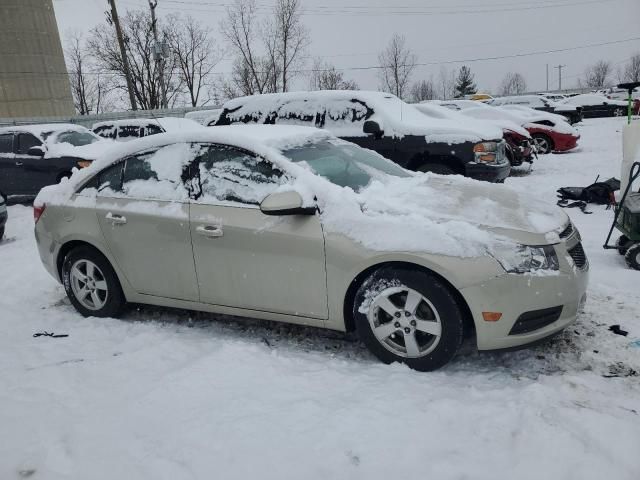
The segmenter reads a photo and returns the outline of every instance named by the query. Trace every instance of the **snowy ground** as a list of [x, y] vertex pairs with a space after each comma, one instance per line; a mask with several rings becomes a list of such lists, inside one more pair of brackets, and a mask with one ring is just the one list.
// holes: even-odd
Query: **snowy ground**
[[[640, 347], [631, 343], [640, 337], [640, 272], [628, 270], [616, 252], [601, 250], [612, 213], [596, 206], [592, 215], [567, 210], [581, 231], [591, 264], [590, 299], [579, 321], [561, 336], [539, 347], [514, 353], [480, 354], [468, 346], [448, 368], [429, 374], [416, 373], [400, 365], [382, 366], [353, 338], [312, 329], [146, 307], [129, 312], [123, 320], [86, 320], [69, 305], [62, 288], [43, 271], [35, 247], [31, 208], [12, 205], [6, 239], [0, 245], [0, 478], [87, 479], [260, 479], [393, 478], [495, 479], [639, 479], [640, 471]], [[507, 180], [553, 203], [558, 186], [585, 186], [600, 177], [619, 176], [622, 119], [584, 121], [580, 150], [562, 155], [547, 155], [536, 163], [532, 173]], [[32, 337], [42, 331], [70, 334], [68, 338]], [[619, 324], [630, 333], [625, 337], [608, 331], [610, 324]]]

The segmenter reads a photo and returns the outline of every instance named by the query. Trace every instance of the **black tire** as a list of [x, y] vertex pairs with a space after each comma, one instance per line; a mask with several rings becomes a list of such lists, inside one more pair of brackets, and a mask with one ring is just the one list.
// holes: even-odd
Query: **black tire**
[[[462, 342], [464, 332], [462, 312], [454, 296], [447, 286], [433, 275], [423, 271], [397, 268], [382, 268], [371, 275], [359, 288], [355, 295], [353, 313], [354, 324], [359, 337], [367, 347], [378, 359], [387, 364], [398, 362], [404, 363], [413, 369], [420, 371], [431, 371], [440, 368], [453, 359]], [[391, 286], [401, 288], [406, 287], [417, 292], [431, 303], [440, 318], [441, 330], [439, 341], [431, 351], [422, 356], [410, 358], [394, 353], [377, 338], [369, 321], [368, 313], [360, 312], [361, 306], [372, 303], [376, 295], [384, 291]], [[402, 327], [396, 332], [389, 336], [390, 340], [397, 334], [400, 342], [402, 342]], [[432, 338], [425, 334], [422, 334], [427, 339]], [[389, 316], [392, 322], [397, 321]]]
[[[73, 249], [68, 253], [63, 262], [62, 269], [62, 275], [63, 285], [67, 295], [74, 307], [85, 317], [112, 317], [116, 318], [120, 316], [126, 307], [126, 301], [119, 281], [115, 272], [106, 258], [100, 252], [90, 247], [82, 246]], [[84, 260], [88, 260], [97, 266], [107, 286], [107, 292], [104, 307], [97, 309], [91, 309], [84, 306], [76, 296], [72, 287], [71, 270], [76, 263]]]
[[457, 173], [454, 169], [448, 166], [444, 165], [440, 163], [426, 163], [418, 166], [418, 171], [423, 172], [429, 172], [442, 175], [453, 175]]
[[552, 140], [548, 135], [541, 133], [535, 133], [531, 135], [535, 144], [538, 149], [538, 153], [545, 154], [551, 153], [554, 148], [554, 144]]
[[627, 111], [625, 109], [621, 108], [618, 108], [614, 110], [613, 116], [620, 117], [625, 116], [627, 115]]
[[640, 270], [640, 243], [635, 243], [627, 249], [625, 256], [625, 261], [629, 267], [636, 270]]
[[616, 241], [616, 246], [618, 250], [617, 250], [619, 254], [624, 256], [627, 252], [628, 248], [631, 243], [628, 237], [624, 235], [621, 235]]
[[2, 240], [4, 236], [5, 231], [5, 227], [3, 226], [4, 227], [0, 227], [0, 240]]

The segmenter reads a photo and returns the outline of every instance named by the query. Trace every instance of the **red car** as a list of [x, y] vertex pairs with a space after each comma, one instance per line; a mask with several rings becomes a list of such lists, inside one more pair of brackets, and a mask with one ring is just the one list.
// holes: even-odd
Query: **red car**
[[559, 122], [555, 123], [550, 120], [539, 120], [522, 125], [531, 134], [534, 144], [537, 148], [537, 152], [543, 154], [554, 152], [565, 152], [577, 147], [577, 143], [580, 137], [576, 129], [564, 122]]

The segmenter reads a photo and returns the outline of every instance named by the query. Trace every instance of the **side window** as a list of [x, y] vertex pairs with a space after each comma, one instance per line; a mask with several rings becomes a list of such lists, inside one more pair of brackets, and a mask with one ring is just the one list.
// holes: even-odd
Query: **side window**
[[94, 129], [93, 132], [97, 135], [104, 138], [108, 138], [115, 139], [116, 137], [116, 132], [117, 134], [116, 128], [112, 125], [103, 125]]
[[123, 125], [118, 127], [118, 138], [123, 139], [133, 139], [141, 137], [140, 127], [138, 126]]
[[13, 134], [4, 134], [0, 135], [0, 153], [12, 153], [13, 149], [12, 147], [13, 143]]
[[35, 146], [39, 146], [43, 143], [33, 135], [28, 133], [20, 133], [17, 137], [18, 141], [17, 152], [19, 154], [27, 154], [29, 149]]
[[188, 201], [188, 193], [183, 181], [186, 177], [186, 172], [192, 162], [200, 151], [200, 147], [187, 144], [181, 143], [163, 147], [155, 151], [147, 152], [126, 158], [122, 180], [122, 193], [127, 197], [138, 199], [144, 199], [174, 201]]
[[122, 185], [122, 174], [124, 165], [124, 161], [121, 161], [116, 164], [112, 165], [101, 172], [90, 182], [84, 188], [96, 188], [101, 196], [112, 196], [121, 191]]
[[328, 102], [324, 119], [323, 127], [341, 135], [360, 134], [364, 125], [365, 120], [372, 116], [373, 112], [367, 105], [360, 101], [355, 100], [341, 100]]
[[269, 162], [245, 151], [236, 148], [216, 145], [208, 148], [201, 157], [199, 165], [199, 172], [202, 195], [198, 201], [203, 202], [232, 202], [253, 205], [257, 205], [268, 195], [284, 182], [283, 173]]

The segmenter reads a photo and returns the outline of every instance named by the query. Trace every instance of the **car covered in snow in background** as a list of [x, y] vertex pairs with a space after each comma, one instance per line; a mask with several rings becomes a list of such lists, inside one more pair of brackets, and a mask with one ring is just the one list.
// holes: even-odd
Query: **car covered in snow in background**
[[610, 99], [603, 95], [599, 94], [580, 94], [567, 99], [562, 103], [581, 108], [584, 118], [597, 118], [602, 117], [625, 116], [627, 115], [628, 102], [622, 100]]
[[417, 370], [434, 370], [452, 360], [466, 332], [474, 332], [479, 350], [503, 349], [526, 345], [559, 332], [574, 321], [585, 296], [589, 267], [577, 231], [560, 208], [523, 195], [512, 188], [458, 177], [410, 172], [372, 151], [337, 138], [326, 131], [307, 127], [250, 125], [219, 127], [189, 133], [157, 135], [122, 145], [64, 183], [43, 189], [34, 203], [35, 232], [40, 258], [51, 275], [62, 283], [74, 307], [86, 317], [114, 317], [120, 315], [127, 302], [160, 305], [302, 324], [341, 331], [356, 331], [368, 348], [384, 363], [403, 362]]
[[77, 124], [51, 124], [14, 126], [0, 128], [0, 190], [10, 197], [34, 197], [43, 186], [55, 184], [72, 173], [73, 169], [86, 167], [99, 155], [112, 146], [112, 142], [106, 141], [95, 135], [88, 129]]
[[494, 118], [481, 116], [476, 118], [472, 115], [468, 115], [466, 110], [461, 110], [457, 105], [438, 101], [426, 101], [413, 106], [426, 115], [436, 118], [440, 118], [464, 122], [474, 121], [488, 123], [502, 129], [503, 133], [503, 137], [506, 142], [506, 154], [508, 159], [512, 166], [519, 166], [526, 162], [533, 162], [534, 149], [531, 136], [526, 129], [497, 112], [495, 108], [486, 106], [480, 102], [469, 100], [462, 100], [462, 102], [468, 102], [476, 106], [468, 110], [487, 110], [495, 113]]
[[571, 125], [579, 122], [583, 119], [581, 108], [574, 105], [567, 104], [563, 102], [555, 102], [540, 95], [517, 95], [515, 96], [509, 96], [494, 98], [486, 103], [494, 106], [515, 105], [519, 105], [546, 112], [555, 113], [563, 116]]
[[226, 102], [215, 126], [238, 124], [273, 124], [302, 125], [326, 129], [341, 138], [377, 152], [409, 170], [447, 174], [457, 174], [491, 182], [503, 182], [510, 172], [510, 165], [506, 155], [501, 129], [491, 125], [444, 119], [431, 119], [412, 106], [386, 92], [344, 91], [332, 91], [298, 92], [260, 95], [239, 98]]
[[580, 137], [579, 132], [572, 126], [568, 124], [563, 116], [537, 110], [521, 105], [508, 105], [496, 107], [466, 100], [449, 100], [438, 102], [443, 106], [456, 110], [471, 118], [514, 123], [522, 126], [529, 133], [538, 153], [545, 154], [553, 152], [565, 152], [575, 148]]
[[194, 120], [187, 118], [165, 117], [151, 119], [143, 118], [126, 119], [98, 122], [93, 124], [92, 129], [94, 133], [104, 138], [115, 140], [121, 142], [128, 141], [156, 134], [167, 132], [177, 132], [186, 131], [203, 128], [201, 124]]
[[195, 121], [200, 124], [204, 126], [212, 126], [217, 120], [219, 116], [223, 109], [204, 109], [185, 113], [185, 118]]

